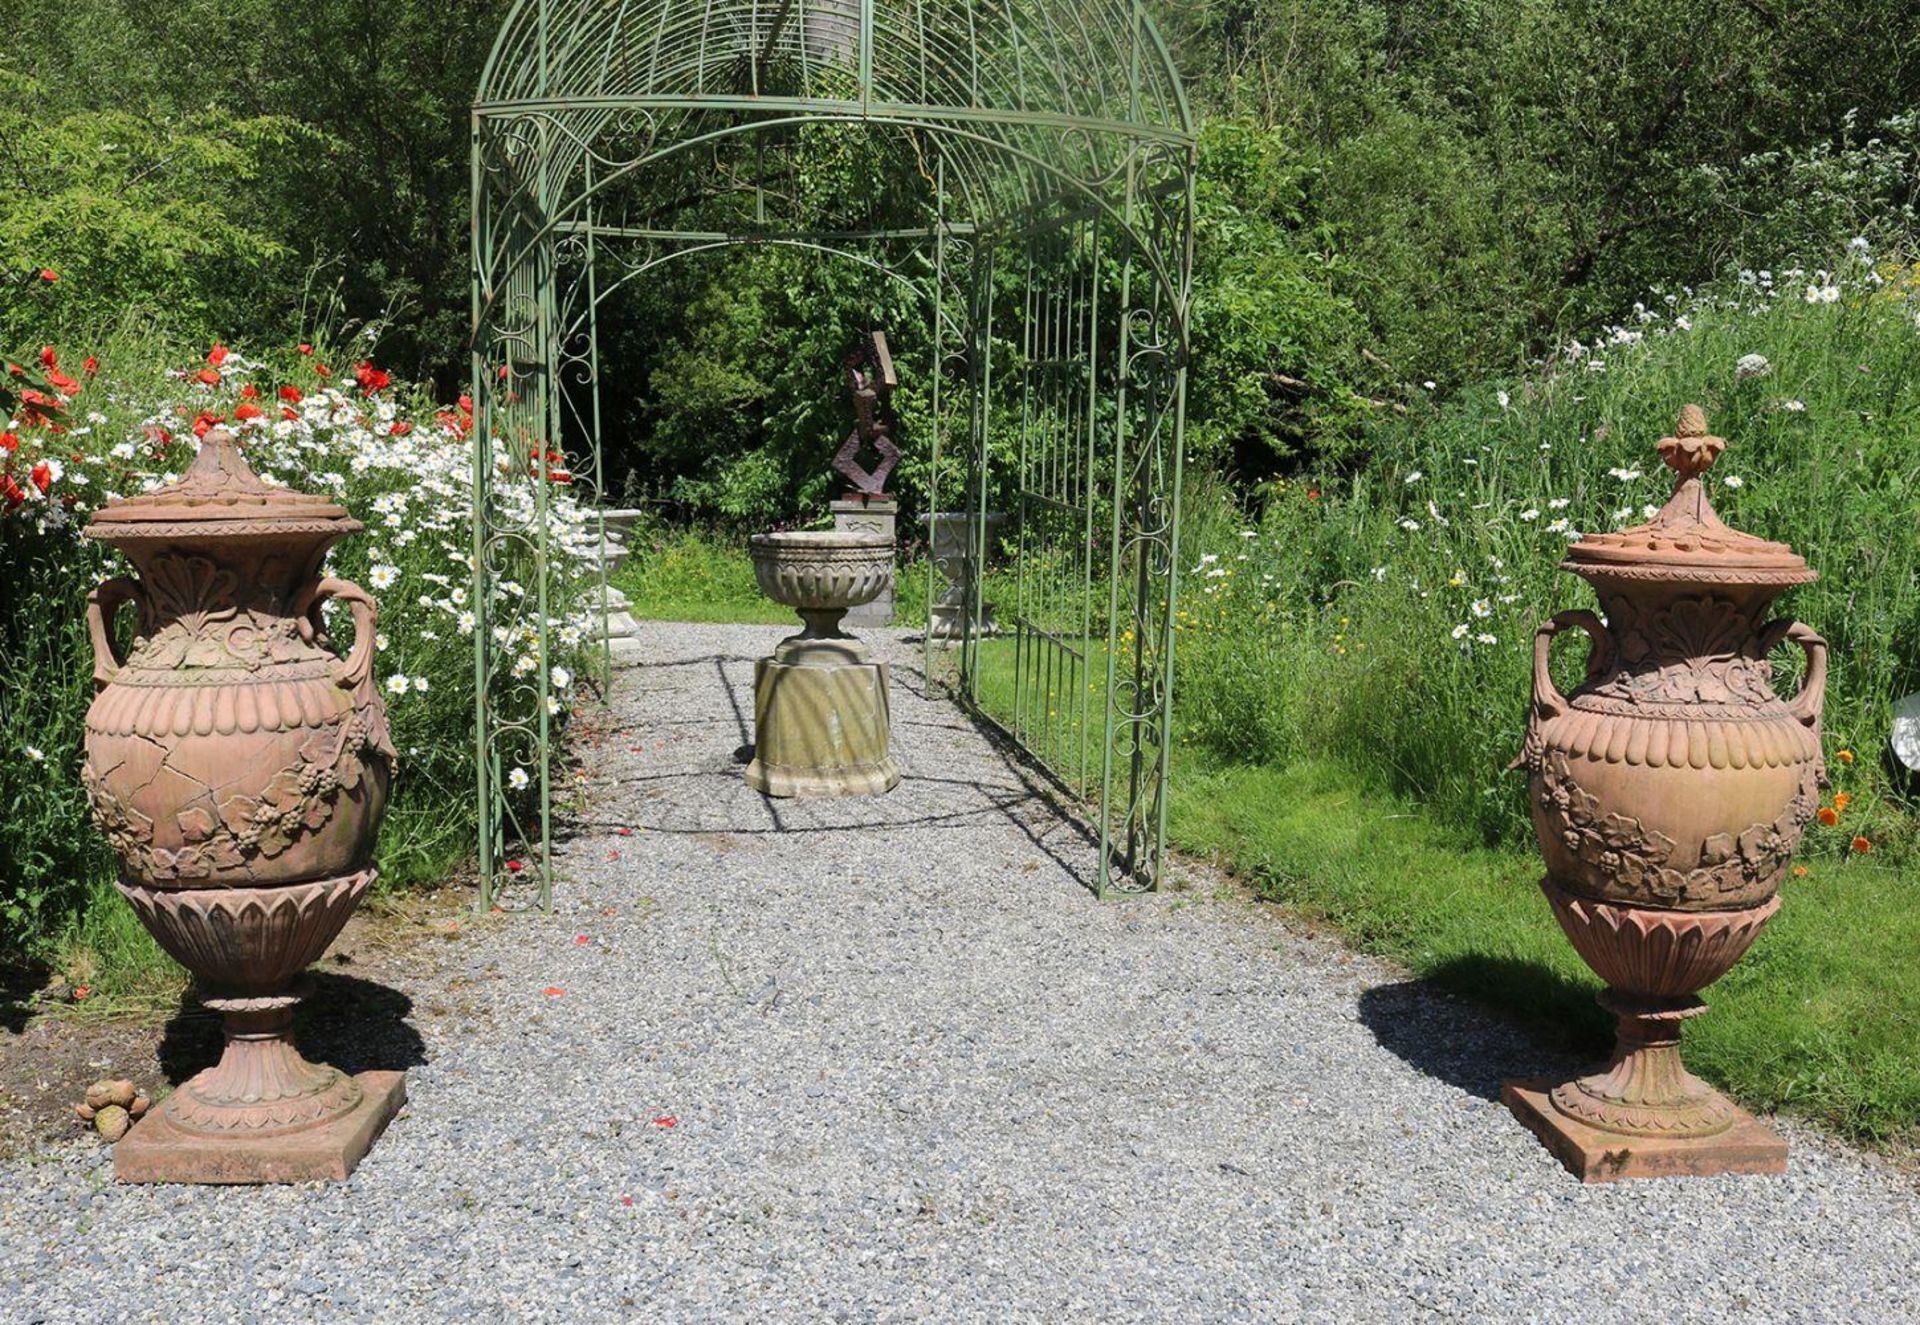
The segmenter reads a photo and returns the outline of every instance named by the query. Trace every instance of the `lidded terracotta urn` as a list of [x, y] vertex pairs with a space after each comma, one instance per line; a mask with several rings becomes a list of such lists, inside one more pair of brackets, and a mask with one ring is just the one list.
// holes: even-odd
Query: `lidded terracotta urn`
[[[116, 1172], [129, 1181], [261, 1182], [345, 1177], [404, 1099], [402, 1073], [347, 1074], [303, 1060], [291, 1041], [292, 1012], [304, 994], [300, 973], [323, 954], [374, 881], [373, 852], [395, 762], [384, 706], [372, 679], [378, 609], [364, 589], [320, 574], [329, 547], [364, 527], [330, 500], [270, 485], [254, 475], [228, 432], [213, 430], [182, 480], [96, 512], [86, 534], [122, 550], [139, 576], [105, 581], [88, 599], [97, 693], [87, 717], [85, 779], [96, 820], [122, 864], [118, 888], [162, 947], [196, 975], [203, 1003], [225, 1015], [226, 1048], [219, 1063], [183, 1084], [116, 1147]], [[344, 660], [331, 649], [321, 610], [329, 599], [350, 607], [356, 628], [353, 654]], [[113, 617], [127, 604], [137, 608], [133, 645], [123, 654], [114, 642]]]
[[[1509, 1082], [1506, 1101], [1576, 1173], [1590, 1180], [1669, 1173], [1778, 1172], [1785, 1166], [1785, 1144], [1685, 1068], [1679, 1050], [1682, 1024], [1706, 1009], [1697, 995], [1737, 963], [1781, 904], [1777, 894], [1825, 779], [1820, 726], [1827, 667], [1827, 644], [1807, 626], [1771, 615], [1775, 598], [1817, 576], [1791, 548], [1728, 528], [1708, 501], [1704, 477], [1727, 443], [1708, 433], [1703, 411], [1690, 404], [1658, 452], [1678, 478], [1672, 498], [1647, 525], [1587, 537], [1571, 547], [1561, 567], [1592, 583], [1604, 612], [1565, 611], [1541, 626], [1535, 640], [1531, 721], [1522, 754], [1536, 834], [1548, 870], [1542, 888], [1579, 955], [1608, 983], [1601, 1003], [1618, 1017], [1617, 1049], [1605, 1070], [1555, 1087]], [[1568, 695], [1558, 690], [1548, 665], [1552, 639], [1573, 627], [1590, 636], [1585, 682]], [[1799, 692], [1784, 700], [1774, 688], [1769, 654], [1784, 642], [1802, 647], [1809, 663]]]

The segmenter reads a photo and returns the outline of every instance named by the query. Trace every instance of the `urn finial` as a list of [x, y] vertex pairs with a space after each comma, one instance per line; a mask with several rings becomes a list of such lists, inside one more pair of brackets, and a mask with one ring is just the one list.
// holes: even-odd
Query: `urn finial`
[[1698, 477], [1711, 467], [1726, 446], [1725, 440], [1707, 433], [1707, 420], [1704, 410], [1696, 404], [1686, 404], [1681, 410], [1674, 435], [1664, 438], [1656, 446], [1664, 462], [1678, 474], [1681, 482]]

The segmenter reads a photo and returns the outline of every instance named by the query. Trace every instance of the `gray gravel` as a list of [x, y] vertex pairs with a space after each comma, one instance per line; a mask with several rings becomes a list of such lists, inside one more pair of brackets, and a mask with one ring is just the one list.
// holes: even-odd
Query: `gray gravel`
[[908, 781], [881, 801], [770, 805], [741, 785], [735, 751], [749, 740], [751, 665], [780, 631], [648, 624], [642, 642], [651, 666], [624, 674], [615, 733], [596, 754], [581, 834], [566, 846], [558, 916], [492, 920], [430, 951], [400, 980], [427, 1061], [411, 1070], [412, 1105], [348, 1185], [292, 1190], [119, 1189], [97, 1148], [0, 1169], [0, 1317], [10, 1321], [204, 1320], [1164, 1320], [1835, 1321], [1920, 1319], [1920, 1189], [1912, 1178], [1798, 1129], [1788, 1176], [1580, 1188], [1490, 1099], [1502, 1074], [1569, 1067], [1520, 1033], [1212, 887], [1103, 905], [1081, 887], [1088, 846], [953, 707], [925, 696], [908, 648], [897, 648], [896, 741]]

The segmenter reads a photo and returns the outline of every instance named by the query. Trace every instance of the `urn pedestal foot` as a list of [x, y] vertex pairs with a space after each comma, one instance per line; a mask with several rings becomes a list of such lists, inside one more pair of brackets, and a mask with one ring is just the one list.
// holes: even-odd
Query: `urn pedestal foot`
[[167, 1108], [177, 1096], [170, 1097], [138, 1124], [114, 1148], [116, 1180], [126, 1183], [264, 1184], [346, 1180], [406, 1101], [405, 1072], [370, 1071], [342, 1079], [355, 1089], [359, 1100], [346, 1110], [296, 1131], [260, 1136], [214, 1135], [182, 1128]]
[[1615, 1051], [1606, 1069], [1568, 1082], [1517, 1081], [1503, 1084], [1502, 1100], [1578, 1178], [1586, 1182], [1661, 1176], [1701, 1176], [1725, 1173], [1776, 1174], [1784, 1171], [1788, 1147], [1751, 1116], [1686, 1069], [1679, 1053], [1683, 1022], [1707, 1010], [1695, 997], [1638, 998], [1609, 988], [1598, 1000], [1619, 1019]]
[[856, 640], [787, 642], [774, 657], [760, 660], [756, 670], [756, 753], [744, 776], [748, 785], [767, 795], [782, 798], [820, 798], [880, 794], [893, 790], [900, 780], [900, 769], [890, 752], [889, 669], [885, 662], [871, 662]]
[[1712, 1176], [1721, 1174], [1776, 1175], [1785, 1172], [1788, 1145], [1744, 1110], [1730, 1104], [1730, 1126], [1708, 1138], [1672, 1139], [1634, 1137], [1603, 1131], [1562, 1113], [1551, 1100], [1554, 1082], [1546, 1080], [1510, 1081], [1502, 1085], [1502, 1101], [1573, 1175], [1587, 1184], [1639, 1178]]

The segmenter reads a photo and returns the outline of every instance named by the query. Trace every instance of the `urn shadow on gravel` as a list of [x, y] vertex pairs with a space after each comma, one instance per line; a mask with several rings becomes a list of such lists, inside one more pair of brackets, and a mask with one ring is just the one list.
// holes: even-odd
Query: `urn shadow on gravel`
[[[1543, 966], [1510, 958], [1474, 956], [1447, 961], [1425, 979], [1413, 979], [1366, 989], [1358, 1001], [1359, 1016], [1381, 1046], [1430, 1077], [1487, 1100], [1498, 1101], [1504, 1079], [1534, 1076], [1563, 1067], [1571, 1071], [1605, 1057], [1613, 1023], [1594, 1000], [1594, 991]], [[1521, 992], [1532, 1013], [1524, 1018], [1512, 1017], [1475, 1001], [1474, 990], [1494, 988]]]
[[[351, 1076], [372, 1070], [399, 1071], [426, 1064], [425, 1042], [408, 1020], [414, 1004], [404, 993], [374, 981], [315, 969], [307, 972], [313, 991], [295, 1012], [294, 1039], [301, 1054], [310, 1062], [330, 1065]], [[204, 1008], [190, 992], [167, 1025], [156, 1052], [161, 1071], [175, 1087], [219, 1060], [223, 1044], [220, 1015]]]

